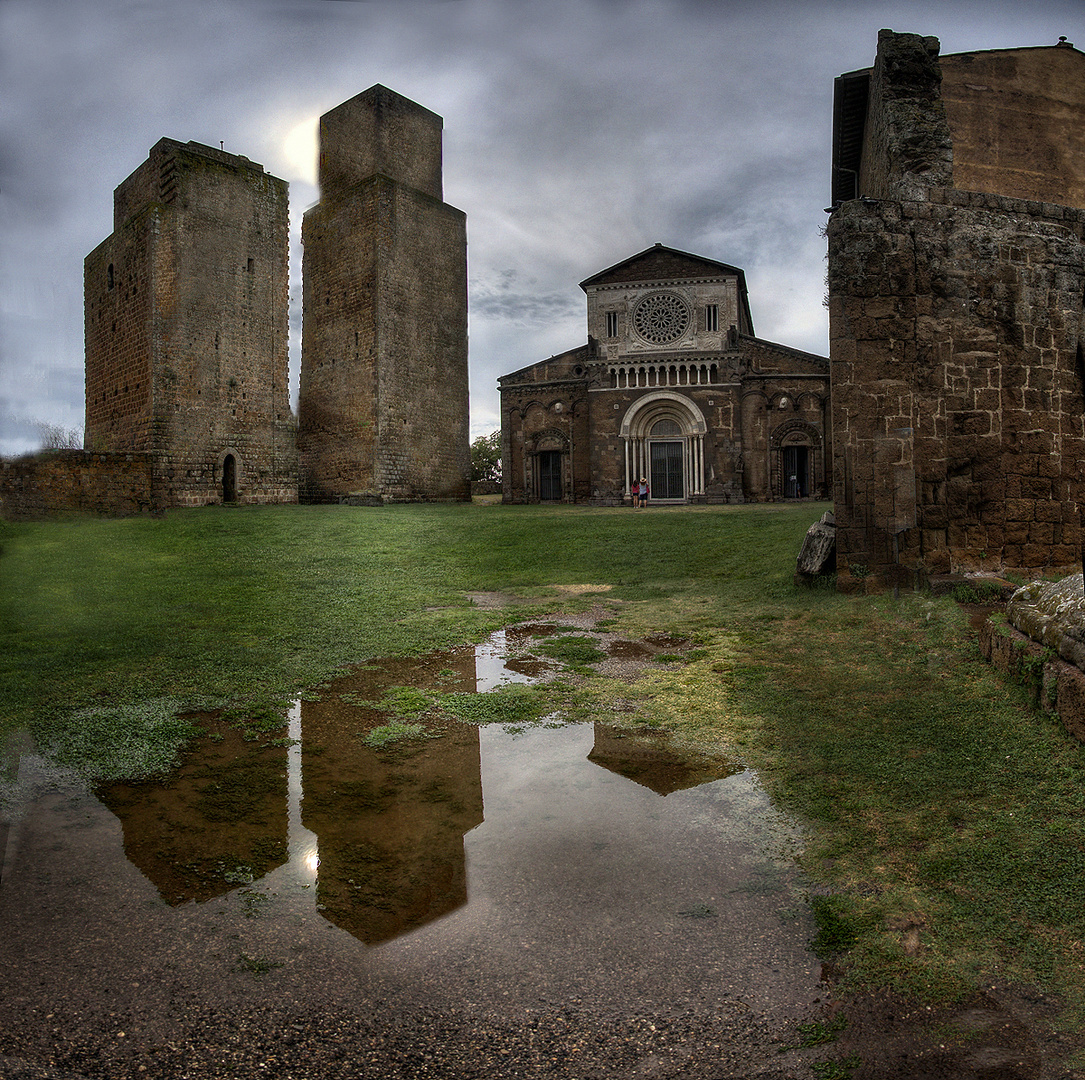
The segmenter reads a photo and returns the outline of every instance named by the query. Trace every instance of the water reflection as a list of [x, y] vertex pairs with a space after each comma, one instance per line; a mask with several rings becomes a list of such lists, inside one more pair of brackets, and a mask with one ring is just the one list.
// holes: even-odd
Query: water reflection
[[[661, 796], [702, 786], [741, 770], [718, 760], [693, 761], [669, 748], [666, 735], [646, 729], [635, 733], [597, 722], [589, 752], [584, 729], [531, 734], [519, 743], [511, 733], [484, 731], [485, 753], [477, 726], [418, 718], [431, 737], [374, 746], [365, 738], [389, 720], [381, 699], [408, 689], [482, 693], [509, 681], [531, 681], [545, 664], [518, 653], [525, 636], [500, 632], [481, 646], [368, 665], [321, 688], [320, 700], [297, 701], [289, 717], [290, 745], [267, 747], [244, 742], [237, 730], [207, 718], [208, 735], [166, 784], [110, 784], [97, 794], [123, 825], [125, 854], [153, 883], [168, 904], [203, 901], [264, 878], [267, 890], [285, 880], [308, 891], [310, 909], [368, 945], [378, 945], [449, 915], [468, 903], [468, 866], [464, 838], [484, 822], [484, 784], [503, 824], [477, 834], [475, 857], [500, 835], [505, 849], [533, 850], [555, 820], [571, 820], [569, 835], [582, 833], [590, 819], [598, 852], [611, 842], [631, 853], [644, 839], [629, 832], [628, 806], [637, 805], [645, 823], [655, 820], [655, 811], [621, 793], [623, 781]], [[612, 871], [610, 855], [592, 868], [604, 880]], [[493, 887], [477, 862], [477, 880]], [[565, 866], [569, 855], [558, 852], [555, 866]]]
[[205, 718], [208, 736], [201, 740], [197, 752], [190, 754], [165, 783], [158, 781], [133, 784], [120, 783], [100, 787], [96, 795], [122, 822], [125, 856], [153, 882], [163, 900], [170, 905], [211, 899], [272, 871], [287, 860], [288, 813], [287, 752], [283, 746], [269, 747], [245, 741], [235, 727]]
[[594, 725], [594, 746], [588, 758], [591, 762], [648, 788], [662, 796], [681, 790], [696, 787], [741, 772], [741, 767], [721, 760], [708, 758], [698, 760], [672, 750], [666, 733], [643, 730], [634, 732], [596, 721]]
[[478, 728], [458, 723], [430, 732], [438, 738], [395, 742], [380, 750], [367, 745], [363, 736], [388, 721], [384, 714], [359, 702], [380, 700], [381, 692], [400, 685], [464, 692], [476, 688], [473, 652], [444, 653], [420, 662], [397, 662], [340, 679], [321, 701], [300, 703], [304, 794], [300, 820], [319, 840], [318, 900], [324, 916], [368, 944], [377, 944], [449, 913], [468, 900], [463, 835], [484, 820]]

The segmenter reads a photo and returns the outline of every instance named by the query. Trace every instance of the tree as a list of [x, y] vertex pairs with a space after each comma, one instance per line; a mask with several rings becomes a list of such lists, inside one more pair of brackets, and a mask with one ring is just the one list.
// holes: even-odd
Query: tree
[[488, 481], [501, 482], [501, 442], [500, 431], [494, 431], [490, 435], [477, 437], [471, 444], [471, 481]]
[[38, 422], [35, 426], [37, 427], [42, 450], [67, 449], [83, 449], [83, 434], [81, 429], [70, 429], [54, 424], [46, 422]]

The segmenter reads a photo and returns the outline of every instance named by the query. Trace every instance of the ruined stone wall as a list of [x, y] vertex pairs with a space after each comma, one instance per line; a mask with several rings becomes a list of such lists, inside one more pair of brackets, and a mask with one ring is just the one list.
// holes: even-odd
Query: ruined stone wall
[[152, 447], [153, 295], [156, 277], [154, 272], [155, 240], [161, 227], [161, 205], [152, 203], [122, 225], [84, 260], [85, 322], [85, 443], [91, 449], [145, 451]]
[[983, 568], [1041, 570], [1067, 566], [1078, 559], [1079, 465], [1085, 458], [1081, 358], [1082, 298], [1085, 294], [1085, 213], [1067, 208], [946, 189], [931, 189], [923, 202], [848, 202], [835, 211], [830, 224], [830, 313], [838, 550], [842, 570], [851, 564], [889, 579]]
[[952, 138], [954, 185], [959, 188], [1085, 209], [1085, 55], [1065, 43], [1057, 46], [956, 54], [940, 58], [941, 92]]
[[0, 462], [0, 515], [9, 520], [32, 520], [67, 514], [96, 514], [125, 516], [162, 510], [162, 506], [152, 493], [153, 456], [146, 453], [102, 453], [74, 450], [44, 452], [38, 455]]
[[[951, 128], [962, 131], [959, 102], [943, 103], [937, 39], [882, 31], [866, 107], [859, 197], [835, 205], [828, 227], [834, 493], [840, 587], [851, 588], [858, 577], [882, 584], [909, 584], [933, 574], [975, 570], [1057, 570], [1079, 559], [1080, 470], [1085, 448], [1082, 345], [1085, 287], [1085, 216], [1078, 208], [962, 189]], [[961, 168], [978, 155], [979, 109], [973, 108], [966, 119], [973, 133], [962, 143]], [[985, 84], [984, 93], [998, 91], [1002, 105], [1023, 100], [1012, 82], [1000, 88]], [[1065, 49], [1045, 49], [1046, 59], [1060, 67]], [[1073, 112], [1081, 87], [1059, 106]], [[838, 132], [855, 118], [837, 116]], [[1083, 57], [1069, 49], [1079, 70]]]
[[466, 222], [463, 213], [441, 201], [441, 118], [379, 85], [349, 101], [321, 119], [321, 202], [306, 214], [303, 226], [304, 323], [299, 438], [302, 499], [310, 502], [352, 498], [395, 501], [469, 498], [470, 472], [467, 337]]
[[939, 46], [937, 38], [880, 31], [877, 58], [871, 74], [866, 130], [861, 161], [858, 190], [869, 198], [918, 198], [926, 187], [952, 185], [953, 154], [951, 137], [940, 92], [941, 73], [937, 62]]

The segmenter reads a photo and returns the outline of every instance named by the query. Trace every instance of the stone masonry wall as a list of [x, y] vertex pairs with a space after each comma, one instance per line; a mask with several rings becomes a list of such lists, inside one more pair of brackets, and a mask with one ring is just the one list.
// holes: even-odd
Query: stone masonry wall
[[152, 444], [152, 341], [155, 239], [161, 228], [161, 204], [151, 204], [120, 227], [86, 258], [84, 265], [85, 321], [85, 444], [96, 450], [148, 451]]
[[177, 194], [163, 220], [158, 251], [163, 267], [157, 278], [153, 425], [157, 458], [156, 483], [169, 505], [194, 505], [223, 501], [222, 466], [227, 455], [234, 457], [237, 473], [237, 500], [241, 502], [296, 502], [295, 424], [289, 405], [288, 366], [288, 186], [248, 160], [190, 144], [163, 147], [165, 169], [173, 167]]
[[852, 201], [838, 208], [830, 222], [830, 318], [838, 552], [845, 578], [849, 563], [892, 580], [899, 556], [902, 577], [974, 569], [1052, 569], [1078, 560], [1079, 465], [1085, 458], [1081, 359], [1082, 299], [1085, 294], [1085, 213], [1061, 207], [935, 187], [922, 202]]
[[[1079, 518], [1084, 448], [1085, 211], [999, 193], [960, 190], [935, 38], [881, 31], [866, 104], [858, 197], [834, 205], [828, 227], [833, 469], [840, 588], [855, 588], [857, 578], [870, 578], [866, 585], [909, 584], [933, 574], [978, 570], [1052, 571], [1070, 566], [1080, 559]], [[987, 145], [988, 181], [1012, 171], [1012, 162], [993, 151], [1000, 109], [1014, 109], [1017, 69], [1005, 87], [992, 67], [969, 92], [1007, 90], [985, 117], [988, 135], [976, 128], [984, 114], [972, 99], [969, 114], [954, 113], [963, 161]], [[1041, 126], [1059, 113], [1059, 130], [1070, 130], [1059, 109], [1072, 111], [1081, 91], [1049, 78], [1044, 87], [1063, 103], [1032, 119]], [[1040, 67], [1070, 63], [1080, 72], [1082, 57], [1076, 50], [1053, 47]], [[855, 119], [839, 118], [838, 136]], [[1046, 132], [1058, 144], [1058, 130]]]
[[391, 190], [380, 225], [379, 312], [384, 330], [378, 340], [378, 397], [380, 404], [377, 463], [382, 495], [387, 500], [468, 499], [470, 474], [467, 330], [466, 216], [460, 211], [402, 184]]
[[229, 494], [241, 502], [291, 502], [297, 499], [296, 425], [288, 403], [288, 186], [248, 159], [198, 144], [159, 140], [146, 161], [115, 190], [113, 233], [85, 262], [86, 383], [86, 443], [93, 450], [153, 452], [155, 499], [170, 507], [222, 502], [227, 496], [225, 477], [231, 470], [237, 481]]
[[0, 515], [9, 520], [32, 520], [64, 514], [98, 514], [122, 516], [161, 511], [162, 507], [152, 494], [153, 458], [147, 453], [102, 453], [74, 450], [63, 450], [0, 462]]
[[[305, 317], [299, 403], [300, 500], [318, 502], [351, 495], [380, 496], [374, 465], [377, 422], [376, 343], [376, 262], [373, 247], [383, 181], [375, 176], [354, 190], [352, 199], [319, 204], [308, 211], [303, 220], [303, 305]], [[352, 237], [352, 243], [343, 243], [342, 237]]]

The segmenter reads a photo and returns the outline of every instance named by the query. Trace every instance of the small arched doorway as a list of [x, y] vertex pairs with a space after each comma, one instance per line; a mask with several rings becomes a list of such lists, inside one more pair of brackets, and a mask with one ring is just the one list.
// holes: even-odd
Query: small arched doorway
[[773, 495], [778, 498], [791, 499], [809, 498], [818, 492], [823, 482], [823, 464], [821, 458], [822, 434], [811, 424], [801, 419], [793, 419], [776, 428], [770, 436], [770, 461], [771, 483]]
[[528, 472], [527, 489], [531, 494], [532, 501], [545, 502], [564, 502], [569, 494], [569, 447], [568, 440], [564, 433], [554, 428], [539, 432], [528, 452], [527, 463]]
[[232, 453], [227, 453], [223, 461], [222, 468], [222, 502], [227, 503], [233, 503], [237, 501], [237, 470], [236, 459]]

